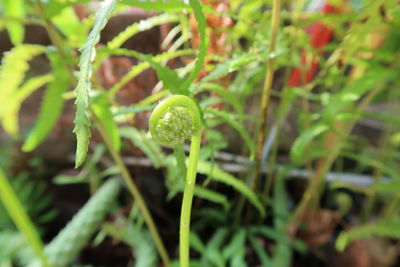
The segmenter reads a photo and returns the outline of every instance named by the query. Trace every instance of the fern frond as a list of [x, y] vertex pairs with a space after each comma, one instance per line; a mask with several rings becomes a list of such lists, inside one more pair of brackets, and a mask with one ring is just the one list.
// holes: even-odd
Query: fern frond
[[29, 79], [19, 90], [14, 92], [13, 94], [9, 96], [7, 103], [4, 103], [0, 108], [0, 118], [2, 121], [3, 127], [6, 132], [11, 135], [17, 134], [19, 130], [18, 123], [18, 113], [21, 105], [24, 100], [31, 95], [31, 93], [44, 85], [49, 82], [53, 79], [52, 75], [48, 74]]
[[41, 46], [28, 44], [22, 44], [15, 47], [9, 51], [5, 53], [0, 66], [0, 87], [1, 91], [0, 98], [0, 106], [2, 106], [8, 102], [10, 97], [18, 88], [23, 81], [25, 76], [25, 74], [29, 67], [28, 62], [34, 57], [44, 52], [45, 48]]
[[105, 27], [109, 17], [116, 6], [116, 0], [106, 0], [101, 3], [101, 7], [96, 14], [93, 28], [90, 33], [87, 40], [81, 49], [81, 54], [79, 66], [80, 66], [80, 72], [77, 86], [75, 90], [76, 95], [76, 99], [75, 103], [76, 107], [76, 112], [74, 122], [75, 126], [73, 131], [76, 135], [77, 139], [77, 145], [75, 161], [77, 167], [82, 164], [86, 156], [88, 149], [90, 135], [90, 122], [88, 114], [89, 102], [89, 94], [91, 87], [90, 79], [92, 74], [92, 62], [95, 57], [95, 45], [99, 42], [101, 30]]
[[[105, 216], [110, 209], [119, 192], [120, 186], [117, 179], [110, 179], [94, 194], [84, 206], [64, 228], [45, 248], [45, 252], [51, 264], [58, 267], [67, 266], [76, 256], [83, 247], [86, 246], [95, 231], [103, 220]], [[30, 267], [37, 266], [35, 262]]]
[[110, 41], [106, 45], [111, 49], [118, 48], [125, 42], [130, 38], [136, 34], [142, 31], [148, 30], [158, 25], [164, 24], [166, 23], [175, 22], [179, 20], [178, 15], [165, 13], [160, 15], [149, 18], [133, 24], [129, 26]]
[[61, 63], [59, 57], [56, 55], [52, 56], [51, 54], [50, 59], [53, 71], [52, 73], [54, 78], [51, 83], [47, 86], [40, 109], [39, 117], [35, 124], [35, 125], [29, 134], [22, 148], [23, 152], [29, 152], [36, 148], [46, 137], [54, 126], [60, 115], [64, 105], [64, 101], [61, 95], [68, 89], [69, 83], [69, 77], [67, 72], [61, 67]]
[[357, 227], [345, 232], [342, 232], [339, 236], [336, 242], [336, 247], [339, 251], [343, 251], [351, 241], [361, 238], [365, 238], [373, 236], [389, 237], [394, 238], [400, 238], [400, 221], [397, 219], [391, 219], [389, 220], [382, 220], [375, 223], [367, 224]]

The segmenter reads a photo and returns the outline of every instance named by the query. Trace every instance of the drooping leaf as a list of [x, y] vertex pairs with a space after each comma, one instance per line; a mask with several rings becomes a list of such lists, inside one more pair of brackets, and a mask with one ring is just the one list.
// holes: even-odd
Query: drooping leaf
[[217, 181], [222, 182], [232, 187], [236, 190], [243, 194], [260, 212], [261, 216], [265, 216], [265, 210], [262, 204], [255, 193], [244, 183], [238, 179], [213, 164], [203, 161], [198, 161], [198, 167], [197, 171], [200, 173], [206, 174]]
[[99, 42], [101, 30], [105, 27], [109, 17], [116, 6], [116, 0], [104, 0], [96, 14], [93, 28], [90, 33], [87, 40], [81, 50], [81, 54], [79, 66], [80, 70], [77, 86], [75, 90], [76, 95], [76, 99], [75, 103], [76, 107], [76, 112], [74, 122], [75, 126], [73, 130], [77, 138], [77, 146], [75, 160], [75, 166], [78, 167], [82, 164], [86, 157], [89, 145], [90, 131], [90, 122], [88, 114], [89, 104], [89, 93], [91, 89], [91, 84], [90, 80], [92, 73], [92, 62], [95, 57], [95, 45]]
[[175, 22], [178, 20], [178, 16], [173, 14], [166, 13], [160, 15], [149, 18], [133, 24], [129, 26], [110, 41], [107, 44], [108, 48], [113, 49], [121, 47], [127, 40], [136, 34], [143, 31], [148, 30], [156, 26], [167, 23]]
[[60, 116], [64, 105], [64, 101], [61, 95], [68, 89], [70, 80], [67, 72], [62, 67], [62, 63], [60, 59], [57, 55], [51, 55], [50, 59], [53, 70], [52, 74], [54, 78], [48, 85], [44, 94], [38, 119], [29, 134], [22, 148], [23, 151], [28, 152], [34, 149], [45, 139], [52, 129]]

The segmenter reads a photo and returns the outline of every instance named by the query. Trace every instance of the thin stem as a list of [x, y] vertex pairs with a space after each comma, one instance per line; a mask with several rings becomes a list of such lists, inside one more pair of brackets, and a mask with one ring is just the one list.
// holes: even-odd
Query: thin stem
[[189, 244], [190, 222], [193, 194], [196, 179], [197, 167], [198, 160], [201, 140], [200, 135], [194, 135], [191, 140], [191, 145], [189, 158], [188, 169], [185, 185], [181, 212], [180, 223], [180, 267], [189, 267], [190, 258], [189, 249]]
[[265, 129], [267, 124], [268, 118], [268, 110], [273, 79], [274, 77], [274, 69], [276, 40], [277, 38], [280, 21], [281, 5], [281, 0], [274, 0], [272, 10], [272, 21], [270, 31], [269, 53], [269, 57], [267, 63], [266, 77], [264, 83], [262, 95], [260, 113], [261, 121], [259, 125], [258, 132], [258, 137], [256, 151], [255, 155], [256, 165], [252, 187], [254, 191], [257, 187], [260, 174], [261, 164], [261, 157], [264, 143], [266, 135]]
[[93, 113], [93, 117], [100, 134], [106, 145], [115, 163], [118, 167], [125, 182], [129, 190], [137, 204], [142, 215], [148, 227], [156, 247], [165, 266], [170, 266], [170, 260], [167, 252], [158, 231], [151, 214], [148, 209], [146, 204], [140, 192], [135, 184], [120, 155], [114, 148], [110, 139], [105, 130], [101, 124]]

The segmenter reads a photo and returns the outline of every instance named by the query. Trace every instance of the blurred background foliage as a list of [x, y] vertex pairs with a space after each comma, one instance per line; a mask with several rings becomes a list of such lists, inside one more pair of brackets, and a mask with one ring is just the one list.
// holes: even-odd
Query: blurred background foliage
[[[169, 94], [185, 94], [194, 97], [202, 111], [205, 127], [202, 138], [190, 239], [192, 266], [399, 266], [400, 152], [399, 88], [400, 6], [396, 0], [231, 0], [182, 1], [178, 0], [107, 0], [102, 2], [83, 0], [0, 0], [0, 123], [0, 266], [160, 266], [157, 241], [143, 214], [140, 199], [130, 197], [131, 186], [126, 179], [133, 181], [152, 216], [173, 265], [177, 266], [179, 213], [188, 145], [172, 149], [157, 144], [147, 132], [149, 114], [158, 102]], [[73, 133], [74, 116], [78, 127], [75, 132], [84, 142], [90, 138], [86, 160], [84, 146], [77, 145], [80, 168], [75, 168], [76, 137]], [[272, 84], [268, 94], [269, 104], [265, 110], [261, 104], [267, 76], [272, 74]], [[278, 25], [272, 25], [273, 10], [280, 3]], [[257, 139], [261, 132], [267, 137], [260, 143]], [[262, 118], [266, 119], [266, 128], [260, 127]], [[204, 55], [204, 65], [197, 64]], [[204, 13], [205, 21], [198, 20]]]

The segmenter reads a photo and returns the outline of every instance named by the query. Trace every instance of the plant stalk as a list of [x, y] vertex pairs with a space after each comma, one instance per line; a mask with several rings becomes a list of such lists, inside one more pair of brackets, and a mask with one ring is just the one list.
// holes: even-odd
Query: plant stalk
[[196, 135], [191, 138], [191, 144], [187, 174], [186, 178], [181, 212], [180, 223], [180, 245], [179, 249], [180, 253], [180, 267], [189, 267], [190, 259], [189, 239], [191, 210], [192, 206], [193, 194], [196, 178], [197, 168], [200, 146], [201, 139], [200, 135]]
[[167, 267], [171, 266], [169, 257], [151, 214], [140, 192], [135, 184], [120, 155], [114, 148], [110, 139], [103, 127], [96, 117], [92, 111], [94, 120], [101, 136], [105, 143], [115, 163], [118, 167], [120, 171], [124, 181], [137, 204], [142, 215], [148, 227], [155, 244], [157, 250], [164, 264]]
[[268, 119], [268, 110], [270, 99], [270, 95], [272, 88], [272, 84], [274, 76], [275, 51], [276, 43], [280, 22], [281, 4], [281, 0], [274, 0], [272, 10], [272, 19], [270, 31], [269, 52], [269, 57], [267, 63], [266, 77], [264, 83], [261, 102], [260, 113], [261, 121], [258, 128], [258, 136], [255, 157], [256, 164], [252, 186], [253, 191], [255, 191], [257, 187], [261, 169], [262, 151], [266, 136], [266, 127]]

